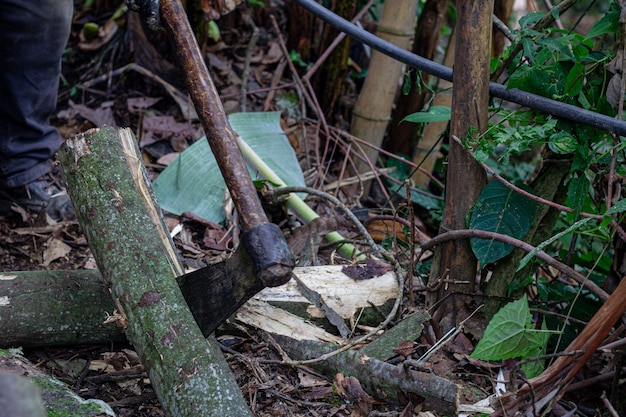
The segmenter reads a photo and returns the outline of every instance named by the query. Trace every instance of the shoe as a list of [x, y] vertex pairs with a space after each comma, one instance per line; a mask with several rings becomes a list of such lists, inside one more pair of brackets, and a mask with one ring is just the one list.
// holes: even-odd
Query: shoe
[[16, 214], [16, 205], [32, 213], [41, 213], [44, 209], [48, 217], [55, 222], [71, 219], [74, 215], [74, 210], [69, 196], [66, 191], [53, 184], [49, 177], [43, 177], [26, 185], [19, 187], [7, 189], [0, 189], [0, 216], [5, 217]]

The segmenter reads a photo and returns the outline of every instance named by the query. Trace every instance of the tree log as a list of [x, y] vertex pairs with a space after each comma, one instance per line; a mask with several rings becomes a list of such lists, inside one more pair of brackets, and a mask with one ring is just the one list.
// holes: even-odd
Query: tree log
[[116, 415], [109, 405], [99, 399], [90, 399], [86, 400], [78, 396], [70, 387], [53, 376], [43, 372], [40, 367], [35, 365], [26, 359], [16, 350], [0, 350], [0, 416], [21, 417], [60, 416], [69, 417], [112, 417]]
[[0, 274], [0, 348], [35, 346], [68, 345], [98, 343], [122, 342], [126, 340], [121, 328], [112, 323], [103, 324], [108, 315], [113, 313], [114, 305], [108, 292], [106, 291], [99, 271], [25, 271]]
[[47, 414], [44, 408], [40, 393], [37, 387], [29, 380], [21, 376], [11, 373], [0, 373], [0, 409], [3, 410], [4, 415], [9, 415], [13, 417], [45, 417]]
[[[413, 394], [423, 398], [425, 407], [439, 412], [445, 415], [457, 415], [459, 408], [459, 387], [448, 380], [429, 373], [406, 369], [401, 365], [393, 365], [370, 357], [357, 350], [348, 350], [321, 361], [307, 364], [331, 377], [338, 373], [357, 378], [368, 393], [378, 399], [399, 403], [401, 394], [409, 396]], [[307, 340], [299, 341], [283, 336], [274, 336], [283, 349], [295, 360], [303, 360], [319, 357], [340, 347], [338, 345]]]
[[[450, 132], [464, 143], [471, 144], [475, 137], [486, 130], [488, 124], [490, 47], [493, 5], [493, 0], [485, 1], [464, 0], [457, 2], [456, 39], [455, 67]], [[451, 241], [438, 247], [431, 270], [428, 284], [437, 290], [427, 293], [426, 304], [432, 311], [433, 320], [445, 332], [457, 326], [471, 314], [476, 279], [477, 261], [468, 239]], [[446, 189], [444, 207], [440, 229], [444, 231], [464, 228], [467, 216], [487, 181], [485, 172], [465, 146], [450, 139], [446, 180]], [[476, 327], [470, 323], [464, 328]]]
[[183, 271], [158, 209], [155, 205], [152, 191], [133, 135], [129, 130], [104, 127], [73, 136], [60, 148], [59, 157], [76, 213], [105, 282], [121, 315], [120, 321], [126, 325], [126, 336], [138, 353], [167, 416], [198, 416], [251, 415], [231, 372], [214, 339], [204, 339], [189, 310], [175, 279]]

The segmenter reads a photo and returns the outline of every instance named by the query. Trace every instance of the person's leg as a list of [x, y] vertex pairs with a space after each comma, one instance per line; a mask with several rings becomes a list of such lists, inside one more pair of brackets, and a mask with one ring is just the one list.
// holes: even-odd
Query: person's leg
[[[49, 123], [49, 118], [55, 112], [61, 67], [61, 57], [69, 37], [73, 8], [73, 0], [0, 0], [0, 190], [11, 190], [32, 183], [50, 171], [50, 159], [58, 149], [61, 142], [58, 132]], [[38, 190], [32, 190], [36, 195]]]

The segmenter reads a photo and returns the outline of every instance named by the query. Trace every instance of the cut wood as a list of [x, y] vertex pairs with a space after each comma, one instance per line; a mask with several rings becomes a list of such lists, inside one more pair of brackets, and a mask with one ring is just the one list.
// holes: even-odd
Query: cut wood
[[341, 343], [342, 339], [306, 321], [301, 317], [257, 299], [252, 299], [237, 312], [236, 319], [250, 326], [256, 327], [273, 334], [286, 336], [300, 341], [307, 340], [312, 340], [336, 343]]
[[[391, 271], [379, 276], [364, 280], [354, 280], [342, 272], [343, 266], [339, 265], [329, 265], [327, 266], [301, 267], [295, 270], [297, 276], [307, 287], [312, 289], [322, 296], [327, 305], [331, 308], [345, 320], [358, 321], [357, 316], [362, 316], [363, 309], [372, 309], [372, 305], [382, 307], [389, 302], [389, 308], [383, 312], [388, 313], [398, 293], [398, 283], [395, 274]], [[293, 308], [298, 304], [302, 305], [306, 313], [305, 318], [324, 318], [324, 311], [314, 306], [304, 297], [295, 280], [291, 280], [283, 286], [274, 288], [266, 288], [258, 294], [257, 298], [275, 305], [291, 304], [288, 309], [293, 312]]]
[[153, 199], [153, 194], [133, 134], [127, 129], [99, 128], [71, 137], [59, 150], [59, 157], [77, 215], [100, 271], [126, 326], [126, 335], [138, 353], [167, 416], [199, 416], [250, 415], [250, 412], [221, 352], [213, 338], [205, 339], [190, 312], [178, 286], [176, 279], [183, 271], [166, 228]]

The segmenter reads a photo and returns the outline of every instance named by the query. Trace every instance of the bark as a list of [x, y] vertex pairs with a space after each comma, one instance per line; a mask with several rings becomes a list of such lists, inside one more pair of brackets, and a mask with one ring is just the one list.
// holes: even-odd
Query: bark
[[[465, 0], [457, 2], [457, 22], [456, 27], [457, 45], [456, 49], [464, 52], [455, 54], [455, 67], [452, 107], [451, 134], [459, 138], [465, 143], [471, 143], [473, 137], [486, 129], [488, 116], [490, 42], [491, 36], [493, 1], [480, 1]], [[475, 286], [477, 263], [468, 239], [451, 241], [439, 247], [429, 282], [433, 284], [433, 291], [427, 295], [427, 305], [434, 306], [433, 321], [438, 323], [444, 332], [455, 326], [468, 317], [472, 310], [470, 306]], [[441, 230], [452, 230], [465, 228], [466, 217], [486, 182], [486, 176], [481, 166], [464, 146], [451, 140], [449, 144], [449, 153], [446, 186], [445, 206], [441, 226]]]
[[0, 347], [66, 345], [121, 342], [126, 340], [121, 328], [114, 323], [103, 324], [109, 314], [113, 314], [115, 307], [98, 271], [26, 271], [0, 274], [0, 294], [4, 297], [0, 307]]
[[139, 355], [167, 416], [200, 416], [251, 415], [247, 405], [214, 339], [204, 339], [183, 298], [175, 278], [183, 272], [158, 209], [154, 204], [153, 196], [134, 137], [128, 129], [99, 128], [71, 137], [62, 147], [59, 156], [77, 215], [100, 271], [126, 326], [126, 335]]
[[361, 348], [359, 351], [369, 357], [384, 361], [389, 359], [397, 355], [396, 349], [403, 343], [407, 341], [417, 340], [421, 336], [424, 325], [424, 323], [430, 320], [430, 316], [424, 311], [418, 311], [405, 317], [391, 329], [385, 331], [384, 335]]
[[[369, 357], [357, 350], [349, 350], [337, 354], [321, 361], [310, 363], [309, 366], [322, 372], [332, 378], [338, 373], [357, 378], [365, 390], [374, 397], [386, 401], [397, 403], [401, 402], [401, 396], [409, 397], [413, 394], [423, 398], [425, 409], [436, 410], [444, 415], [457, 415], [459, 402], [459, 387], [446, 379], [437, 376], [431, 373], [421, 372], [405, 368], [401, 365], [394, 365]], [[278, 335], [276, 339], [284, 350], [292, 357], [297, 360], [302, 360], [319, 357], [338, 348], [338, 345], [307, 340], [301, 341]]]
[[[377, 51], [373, 51], [365, 82], [354, 109], [351, 130], [351, 134], [365, 140], [375, 148], [368, 147], [364, 149], [366, 158], [373, 164], [375, 164], [384, 135], [390, 120], [391, 112], [403, 72], [403, 64]], [[418, 2], [414, 0], [393, 0], [385, 2], [380, 24], [377, 31], [377, 35], [399, 47], [407, 49], [414, 32], [416, 11]], [[361, 174], [371, 170], [368, 162], [358, 161], [357, 168]]]
[[[508, 23], [511, 17], [514, 0], [495, 0], [494, 7], [494, 14], [503, 22], [508, 25]], [[499, 56], [504, 49], [506, 42], [506, 38], [504, 34], [497, 30], [494, 32], [493, 39], [492, 56]]]

